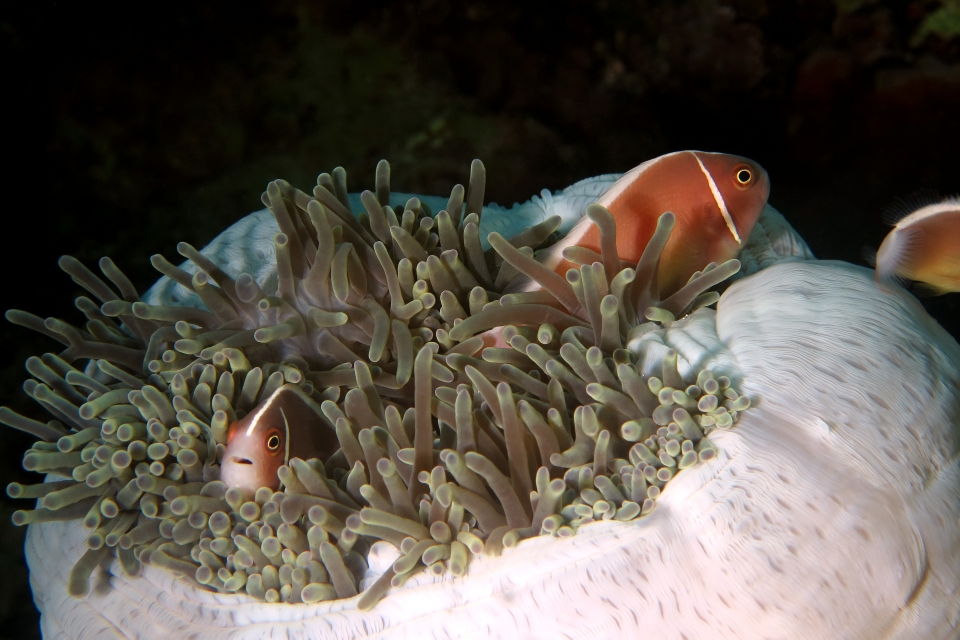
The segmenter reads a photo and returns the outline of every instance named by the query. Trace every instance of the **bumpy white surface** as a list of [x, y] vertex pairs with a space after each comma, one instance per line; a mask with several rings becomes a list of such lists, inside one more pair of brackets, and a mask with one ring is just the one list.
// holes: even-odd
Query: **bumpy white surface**
[[756, 403], [731, 430], [712, 434], [718, 458], [679, 473], [667, 486], [651, 515], [631, 523], [602, 522], [583, 527], [575, 537], [561, 541], [544, 537], [525, 541], [499, 558], [476, 559], [463, 579], [413, 579], [366, 613], [355, 611], [355, 599], [315, 605], [272, 605], [192, 590], [187, 582], [149, 567], [138, 580], [124, 577], [115, 562], [96, 574], [91, 596], [77, 601], [65, 595], [65, 578], [83, 546], [79, 523], [31, 526], [26, 544], [32, 582], [46, 637], [101, 638], [125, 635], [142, 638], [627, 638], [936, 639], [957, 638], [960, 617], [960, 348], [907, 293], [883, 294], [867, 270], [836, 262], [788, 261], [767, 268], [730, 286], [714, 312], [701, 312], [670, 329], [665, 339], [687, 359], [739, 378], [740, 389]]
[[741, 271], [733, 279], [738, 279], [785, 260], [811, 260], [816, 258], [807, 244], [776, 209], [767, 203], [738, 257], [741, 262]]

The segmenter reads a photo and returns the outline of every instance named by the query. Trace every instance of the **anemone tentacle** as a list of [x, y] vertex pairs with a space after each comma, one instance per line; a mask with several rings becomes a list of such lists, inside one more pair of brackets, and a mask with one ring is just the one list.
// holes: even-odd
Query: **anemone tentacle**
[[[486, 170], [474, 160], [467, 189], [457, 185], [436, 217], [419, 197], [391, 208], [388, 164], [378, 165], [376, 192], [361, 193], [362, 213], [353, 214], [342, 168], [320, 176], [312, 196], [280, 180], [270, 183], [262, 198], [280, 230], [272, 237], [277, 277], [261, 285], [248, 273], [233, 276], [193, 247], [182, 243], [177, 251], [199, 268], [193, 275], [157, 256], [156, 268], [204, 302], [200, 309], [143, 303], [112, 261], [100, 262], [110, 286], [74, 259], [63, 259], [64, 269], [103, 303], [83, 306], [90, 320], [85, 331], [52, 319], [42, 325], [70, 346], [58, 356], [47, 353], [30, 394], [65, 420], [72, 434], [50, 425], [28, 425], [45, 440], [26, 453], [24, 466], [77, 481], [41, 496], [39, 510], [17, 512], [18, 523], [83, 516], [90, 550], [71, 573], [70, 593], [85, 596], [92, 569], [104, 553], [114, 553], [131, 576], [145, 564], [166, 568], [217, 592], [246, 594], [268, 602], [310, 602], [354, 596], [366, 574], [368, 549], [377, 541], [390, 542], [403, 554], [384, 577], [365, 591], [359, 606], [366, 608], [417, 572], [464, 574], [471, 556], [497, 554], [531, 536], [571, 537], [579, 527], [600, 520], [628, 521], [651, 513], [664, 487], [678, 472], [717, 455], [705, 434], [730, 427], [751, 402], [735, 392], [728, 377], [680, 363], [676, 351], [663, 346], [664, 327], [715, 298], [700, 295], [738, 269], [738, 262], [709, 267], [668, 300], [659, 300], [651, 277], [672, 226], [670, 216], [636, 269], [619, 264], [613, 217], [599, 204], [586, 207], [603, 240], [604, 254], [561, 277], [538, 266], [532, 252], [551, 239], [561, 220], [554, 215], [508, 239], [492, 231], [487, 249], [478, 241]], [[251, 496], [218, 480], [229, 427], [286, 383], [317, 400], [339, 440], [339, 450], [323, 461], [292, 458], [278, 471], [280, 492], [265, 486]], [[518, 275], [544, 280], [548, 294], [501, 294]], [[495, 327], [508, 346], [486, 349], [474, 334]], [[40, 320], [15, 311], [10, 320], [35, 328]], [[26, 418], [4, 414], [9, 425], [25, 427]]]

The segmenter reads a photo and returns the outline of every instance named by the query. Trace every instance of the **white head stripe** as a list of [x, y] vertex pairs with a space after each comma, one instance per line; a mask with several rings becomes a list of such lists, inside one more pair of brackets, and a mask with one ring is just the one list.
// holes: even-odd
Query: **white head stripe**
[[281, 406], [279, 410], [284, 421], [285, 432], [285, 436], [284, 441], [285, 445], [284, 460], [285, 462], [289, 460], [290, 436], [290, 432], [289, 423]]
[[258, 408], [252, 419], [246, 435], [252, 435], [253, 430], [256, 428], [262, 414], [270, 407], [277, 397], [279, 395], [275, 392], [263, 405]]
[[696, 153], [693, 154], [697, 161], [702, 172], [706, 178], [711, 192], [728, 228], [736, 241], [739, 245], [741, 241], [735, 225], [730, 215], [722, 195], [717, 186], [713, 178]]

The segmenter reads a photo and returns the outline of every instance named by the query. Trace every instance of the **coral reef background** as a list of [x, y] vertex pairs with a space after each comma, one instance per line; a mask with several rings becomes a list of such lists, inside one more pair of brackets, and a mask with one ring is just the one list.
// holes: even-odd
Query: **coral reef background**
[[[622, 171], [661, 153], [686, 148], [726, 151], [756, 159], [771, 173], [771, 203], [785, 214], [819, 257], [859, 262], [862, 246], [877, 247], [886, 232], [882, 211], [923, 187], [951, 195], [960, 189], [960, 120], [960, 6], [954, 1], [775, 0], [579, 1], [564, 4], [422, 0], [367, 3], [248, 2], [243, 13], [224, 1], [150, 14], [100, 11], [53, 2], [5, 3], [0, 10], [0, 53], [8, 112], [0, 139], [5, 158], [4, 306], [77, 321], [82, 317], [70, 302], [80, 291], [55, 263], [66, 252], [89, 264], [109, 254], [142, 291], [156, 278], [147, 257], [159, 252], [174, 260], [177, 240], [200, 247], [239, 217], [261, 206], [259, 196], [268, 181], [280, 176], [299, 186], [312, 185], [318, 172], [344, 165], [355, 188], [371, 188], [376, 160], [389, 158], [396, 190], [442, 195], [467, 177], [463, 168], [476, 156], [487, 164], [487, 198], [505, 205], [598, 173]], [[36, 638], [38, 631], [21, 550], [23, 531], [8, 524], [14, 501], [5, 499], [0, 510], [0, 561], [6, 569], [0, 588], [0, 638]], [[24, 359], [55, 347], [43, 337], [5, 323], [0, 326], [0, 399], [24, 415], [40, 415], [21, 389]], [[37, 480], [18, 466], [29, 437], [0, 428], [0, 482]], [[960, 335], [960, 295], [923, 300], [926, 307], [954, 336]]]

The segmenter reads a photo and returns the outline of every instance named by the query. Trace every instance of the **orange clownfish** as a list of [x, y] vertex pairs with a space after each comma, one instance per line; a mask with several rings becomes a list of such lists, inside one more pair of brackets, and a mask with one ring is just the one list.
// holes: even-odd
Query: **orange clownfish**
[[233, 423], [228, 430], [227, 443], [221, 464], [220, 479], [229, 487], [236, 487], [252, 492], [261, 487], [277, 488], [281, 484], [276, 471], [294, 457], [328, 459], [340, 446], [335, 432], [329, 425], [318, 404], [310, 398], [298, 386], [289, 384], [281, 387], [242, 419]]
[[[675, 227], [663, 251], [659, 268], [659, 294], [664, 298], [679, 290], [695, 272], [712, 262], [721, 263], [737, 256], [766, 204], [770, 187], [767, 172], [753, 161], [734, 155], [697, 151], [683, 151], [667, 154], [643, 163], [625, 174], [600, 197], [597, 203], [607, 208], [616, 222], [618, 254], [621, 260], [636, 264], [653, 234], [660, 216], [670, 210], [676, 217]], [[575, 265], [564, 258], [562, 252], [566, 247], [579, 246], [600, 253], [600, 231], [586, 216], [557, 244], [549, 248], [538, 260], [562, 276]]]
[[882, 285], [887, 285], [898, 278], [921, 282], [921, 288], [934, 295], [960, 291], [960, 198], [948, 198], [937, 203], [921, 206], [897, 221], [894, 228], [884, 239], [876, 255], [876, 280]]

